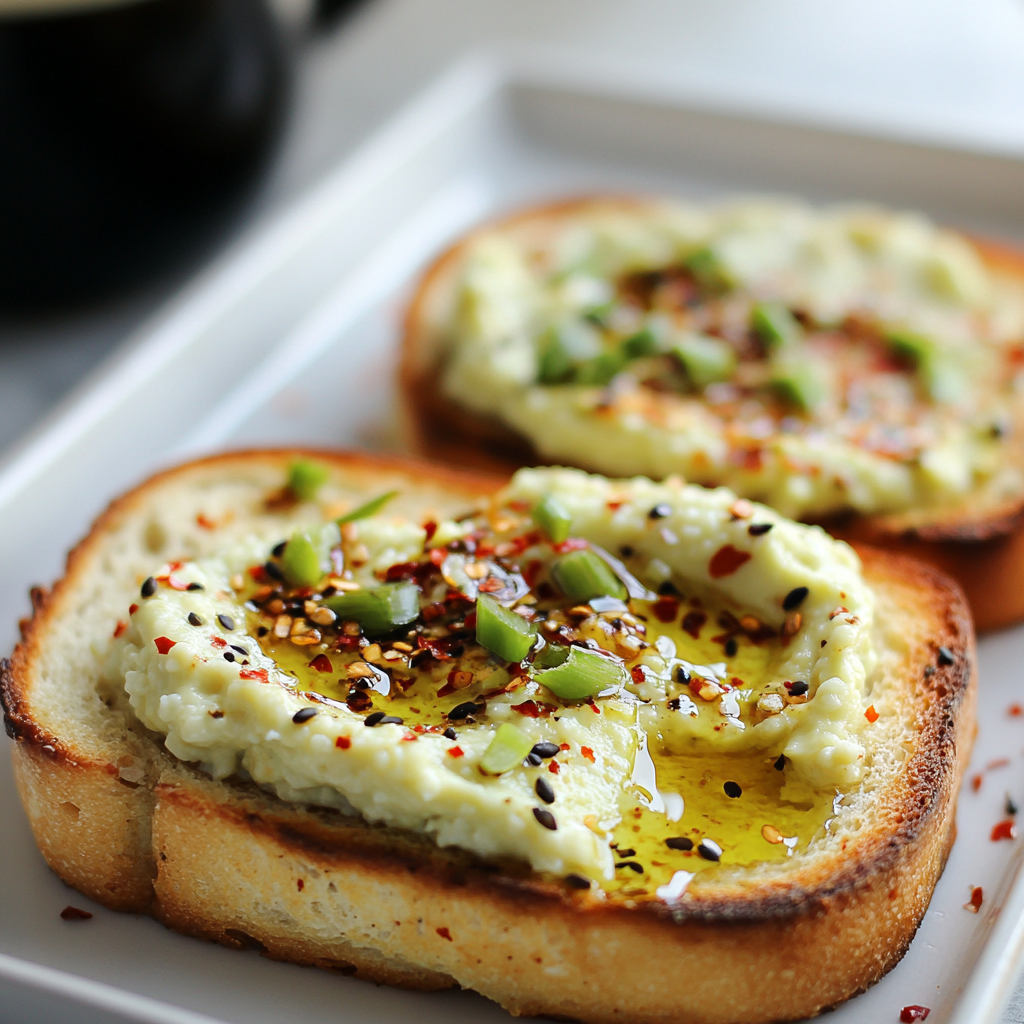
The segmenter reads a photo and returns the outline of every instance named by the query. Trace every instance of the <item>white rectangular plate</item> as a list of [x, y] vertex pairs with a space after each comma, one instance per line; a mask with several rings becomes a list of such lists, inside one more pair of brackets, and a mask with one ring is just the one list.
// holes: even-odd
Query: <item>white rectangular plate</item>
[[[786, 192], [818, 200], [870, 199], [923, 209], [943, 221], [993, 235], [1024, 239], [1024, 161], [925, 139], [912, 142], [801, 122], [794, 113], [716, 108], [703, 98], [668, 94], [643, 79], [642, 69], [600, 70], [575, 54], [546, 52], [479, 56], [459, 65], [294, 209], [242, 245], [177, 301], [101, 378], [7, 464], [0, 476], [0, 557], [5, 583], [0, 598], [0, 647], [12, 645], [27, 586], [59, 576], [63, 554], [111, 496], [161, 465], [214, 447], [292, 444], [401, 448], [394, 425], [392, 380], [401, 306], [415, 272], [448, 240], [482, 217], [542, 198], [606, 190], [650, 190], [701, 198], [740, 190]], [[1, 759], [0, 780], [0, 1017], [9, 1022], [73, 1015], [80, 1021], [123, 1019], [186, 1024], [211, 1018], [247, 1024], [276, 1021], [483, 1021], [508, 1019], [500, 1008], [468, 992], [424, 995], [381, 988], [173, 936], [149, 919], [112, 914], [69, 891], [44, 867], [19, 807], [6, 757]], [[904, 961], [876, 987], [836, 1011], [835, 1024], [896, 1021], [907, 1003], [930, 1006], [935, 1024], [995, 1024], [1021, 962], [1024, 885], [1017, 883], [1022, 844], [989, 841], [1008, 792], [1024, 801], [1024, 717], [1011, 716], [1024, 633], [1016, 629], [981, 643], [980, 729], [973, 771], [984, 780], [962, 794], [958, 840], [920, 931]], [[96, 913], [88, 923], [63, 923], [58, 914], [69, 901]], [[962, 907], [979, 884], [985, 903], [977, 916]], [[794, 970], [815, 970], [815, 949]]]

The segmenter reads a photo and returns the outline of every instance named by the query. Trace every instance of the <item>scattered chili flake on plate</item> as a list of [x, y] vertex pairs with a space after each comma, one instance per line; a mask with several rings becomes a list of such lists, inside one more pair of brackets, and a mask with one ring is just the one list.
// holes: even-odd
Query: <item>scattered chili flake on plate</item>
[[1024, 708], [1019, 704], [1013, 704], [1009, 706], [1008, 711], [1009, 716], [1014, 717], [1020, 717], [1024, 712]]
[[993, 828], [990, 837], [991, 841], [1012, 840], [1016, 838], [1016, 829], [1015, 822], [1011, 819], [1006, 819], [996, 824]]
[[930, 1008], [918, 1005], [910, 1005], [902, 1008], [900, 1012], [900, 1021], [904, 1024], [913, 1024], [918, 1021], [922, 1021], [926, 1019], [930, 1013]]
[[94, 915], [90, 912], [68, 905], [61, 911], [60, 916], [64, 921], [79, 921], [92, 919]]
[[976, 914], [982, 905], [983, 901], [983, 890], [981, 886], [972, 887], [970, 901], [963, 905], [966, 910]]

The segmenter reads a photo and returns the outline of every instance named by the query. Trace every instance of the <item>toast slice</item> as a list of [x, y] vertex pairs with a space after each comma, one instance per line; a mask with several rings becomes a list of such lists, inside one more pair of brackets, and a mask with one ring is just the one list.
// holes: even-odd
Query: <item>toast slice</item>
[[[495, 416], [482, 414], [449, 398], [442, 384], [445, 360], [445, 338], [437, 327], [443, 320], [468, 248], [485, 232], [521, 231], [538, 243], [596, 205], [622, 211], [643, 210], [648, 200], [605, 196], [566, 200], [530, 208], [471, 232], [439, 256], [421, 278], [406, 313], [400, 370], [405, 430], [411, 449], [424, 456], [504, 475], [519, 467], [566, 459], [547, 460], [526, 437]], [[905, 553], [934, 565], [955, 578], [965, 590], [979, 631], [998, 629], [1024, 620], [1024, 592], [1018, 583], [1024, 575], [1024, 499], [973, 494], [957, 505], [914, 509], [904, 513], [863, 515], [850, 513], [816, 519], [837, 537]], [[988, 268], [1003, 276], [1024, 281], [1024, 251], [976, 238], [972, 242]], [[1024, 447], [1018, 438], [1024, 433], [1024, 409], [1018, 411], [1013, 455], [1024, 468]], [[607, 472], [597, 459], [574, 462], [586, 470]], [[623, 472], [650, 472], [640, 464]]]
[[[229, 453], [162, 473], [114, 503], [69, 557], [66, 576], [49, 592], [36, 591], [22, 641], [2, 670], [2, 700], [19, 790], [41, 851], [60, 878], [112, 909], [150, 913], [179, 932], [374, 981], [420, 989], [460, 986], [476, 990], [517, 1014], [542, 1014], [591, 1022], [766, 1022], [813, 1016], [863, 990], [896, 964], [914, 936], [953, 842], [955, 802], [974, 734], [975, 653], [970, 614], [958, 585], [927, 565], [864, 547], [859, 551], [876, 604], [875, 644], [881, 658], [872, 698], [887, 709], [870, 730], [869, 767], [860, 788], [846, 796], [828, 831], [787, 861], [703, 871], [677, 901], [643, 901], [576, 888], [511, 861], [488, 862], [462, 850], [439, 847], [425, 835], [367, 824], [358, 817], [283, 801], [239, 780], [216, 781], [175, 758], [137, 721], [122, 692], [99, 683], [104, 647], [155, 561], [203, 555], [283, 514], [266, 508], [293, 458], [312, 456], [330, 468], [333, 487], [356, 501], [398, 487], [405, 511], [466, 512], [502, 482], [425, 464], [353, 455], [286, 452]], [[610, 963], [643, 964], [644, 971], [607, 970]], [[722, 959], [731, 965], [723, 986]]]

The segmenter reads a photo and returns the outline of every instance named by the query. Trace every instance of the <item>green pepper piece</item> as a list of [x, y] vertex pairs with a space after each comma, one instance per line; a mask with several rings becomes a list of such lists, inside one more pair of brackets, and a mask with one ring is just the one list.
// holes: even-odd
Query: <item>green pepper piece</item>
[[418, 588], [413, 583], [401, 582], [368, 587], [338, 594], [324, 600], [322, 604], [335, 612], [339, 619], [357, 621], [362, 627], [364, 632], [370, 635], [388, 633], [417, 619], [420, 613]]
[[559, 544], [563, 542], [568, 538], [572, 523], [572, 516], [562, 503], [555, 496], [548, 494], [535, 507], [533, 511], [533, 519], [544, 531], [552, 543]]
[[607, 596], [625, 600], [628, 595], [626, 587], [609, 566], [599, 555], [588, 549], [580, 549], [563, 555], [552, 563], [552, 576], [559, 587], [570, 600], [578, 603], [587, 601], [594, 597]]
[[557, 667], [532, 673], [533, 679], [564, 700], [580, 700], [595, 696], [612, 687], [624, 684], [627, 678], [624, 666], [618, 662], [578, 647], [572, 647], [565, 661]]
[[601, 328], [607, 327], [609, 317], [615, 307], [615, 300], [613, 299], [606, 302], [588, 309], [583, 314], [583, 319], [594, 326]]
[[886, 335], [886, 339], [894, 353], [915, 367], [929, 396], [936, 401], [950, 402], [958, 400], [963, 395], [964, 381], [962, 373], [939, 349], [932, 338], [901, 329], [890, 329]]
[[325, 466], [308, 460], [299, 460], [291, 463], [288, 470], [287, 487], [299, 501], [310, 501], [314, 499], [321, 486], [326, 482], [329, 476], [329, 472]]
[[799, 342], [803, 334], [803, 329], [790, 310], [780, 302], [758, 302], [751, 311], [751, 327], [768, 351], [784, 348]]
[[575, 379], [580, 384], [592, 386], [603, 386], [608, 384], [625, 365], [627, 360], [623, 353], [616, 351], [602, 353], [587, 360], [578, 366]]
[[538, 357], [538, 382], [545, 385], [554, 385], [565, 382], [571, 377], [575, 365], [572, 357], [563, 342], [557, 330], [551, 329], [545, 335], [541, 341]]
[[535, 627], [520, 615], [506, 608], [490, 595], [483, 594], [478, 597], [476, 608], [476, 639], [485, 648], [507, 662], [520, 662], [527, 657], [535, 639]]
[[777, 366], [769, 382], [772, 389], [786, 402], [805, 412], [811, 412], [826, 396], [827, 391], [825, 383], [818, 372], [808, 363], [787, 362]]
[[571, 648], [562, 644], [548, 643], [539, 650], [535, 656], [532, 663], [535, 669], [548, 669], [556, 667], [564, 663], [568, 658]]
[[623, 353], [631, 359], [655, 355], [659, 352], [658, 340], [653, 332], [648, 326], [633, 335], [624, 339], [621, 343]]
[[734, 277], [714, 250], [710, 247], [704, 247], [692, 253], [683, 261], [683, 265], [689, 270], [700, 285], [711, 292], [723, 292], [731, 290], [736, 284]]
[[281, 567], [288, 582], [295, 587], [313, 586], [331, 569], [330, 550], [340, 542], [340, 531], [337, 525], [332, 522], [320, 526], [296, 531], [289, 540], [281, 557]]
[[677, 342], [673, 350], [694, 386], [701, 390], [710, 384], [727, 380], [732, 376], [736, 365], [736, 356], [731, 346], [723, 340], [703, 335], [692, 334], [684, 337]]
[[370, 517], [379, 511], [386, 504], [399, 494], [398, 490], [391, 490], [365, 503], [334, 521], [339, 525]]
[[488, 774], [500, 775], [514, 768], [526, 758], [533, 746], [533, 740], [515, 726], [504, 722], [497, 729], [480, 761], [480, 768]]

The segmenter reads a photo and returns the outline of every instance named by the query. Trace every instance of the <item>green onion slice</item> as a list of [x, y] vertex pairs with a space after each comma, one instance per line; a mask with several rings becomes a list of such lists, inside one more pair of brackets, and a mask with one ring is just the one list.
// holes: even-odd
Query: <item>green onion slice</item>
[[572, 374], [574, 367], [574, 360], [556, 330], [552, 329], [541, 339], [538, 357], [538, 382], [545, 385], [554, 385], [566, 381]]
[[827, 396], [827, 387], [819, 372], [810, 364], [791, 361], [778, 365], [769, 382], [772, 389], [786, 402], [804, 412], [812, 412]]
[[480, 769], [489, 774], [498, 775], [508, 771], [520, 764], [529, 753], [534, 741], [514, 725], [504, 723], [498, 727], [480, 762]]
[[638, 332], [624, 339], [621, 343], [623, 353], [630, 359], [656, 355], [659, 350], [658, 340], [653, 331], [648, 327], [644, 327]]
[[322, 604], [334, 611], [339, 619], [357, 621], [367, 634], [384, 634], [415, 621], [420, 614], [418, 589], [413, 583], [403, 582], [366, 587], [359, 590], [341, 593], [324, 600]]
[[377, 497], [336, 519], [336, 523], [340, 525], [369, 517], [377, 513], [380, 509], [400, 493], [396, 490], [392, 490]]
[[300, 501], [310, 501], [314, 499], [321, 486], [326, 482], [329, 476], [329, 472], [326, 467], [321, 464], [307, 460], [299, 460], [291, 463], [288, 470], [287, 487]]
[[915, 368], [930, 397], [936, 401], [951, 402], [963, 397], [964, 385], [963, 374], [940, 350], [931, 338], [901, 329], [890, 329], [885, 336], [894, 353], [912, 364]]
[[683, 262], [701, 286], [712, 292], [727, 292], [735, 286], [735, 279], [716, 252], [710, 247], [705, 247], [690, 254]]
[[695, 387], [702, 390], [710, 384], [731, 379], [736, 366], [736, 355], [731, 346], [723, 340], [699, 334], [688, 334], [679, 340], [674, 347], [675, 354]]
[[483, 594], [477, 599], [476, 610], [477, 614], [476, 637], [481, 645], [506, 662], [520, 662], [526, 658], [535, 640], [535, 628], [526, 619], [503, 606], [490, 595]]
[[572, 516], [559, 499], [549, 494], [542, 499], [535, 507], [533, 511], [534, 520], [548, 536], [552, 543], [558, 544], [563, 542], [568, 538], [572, 523]]
[[587, 601], [594, 597], [609, 596], [624, 599], [628, 596], [626, 587], [602, 558], [589, 548], [570, 552], [561, 556], [552, 563], [552, 575], [557, 585], [570, 600], [578, 603]]
[[603, 352], [579, 365], [576, 371], [575, 379], [577, 383], [590, 386], [603, 386], [608, 384], [625, 365], [627, 360], [624, 354], [617, 352]]
[[761, 302], [754, 306], [751, 313], [751, 327], [767, 349], [771, 350], [783, 348], [795, 344], [801, 340], [803, 333], [801, 325], [786, 306], [777, 302]]
[[330, 550], [340, 542], [340, 531], [337, 525], [332, 522], [320, 526], [296, 531], [289, 540], [281, 557], [281, 567], [288, 582], [294, 587], [314, 586], [331, 568]]
[[627, 681], [626, 671], [622, 663], [578, 647], [571, 647], [564, 661], [558, 666], [532, 673], [532, 678], [549, 689], [553, 693], [564, 700], [580, 700], [595, 696], [611, 688], [622, 685]]

